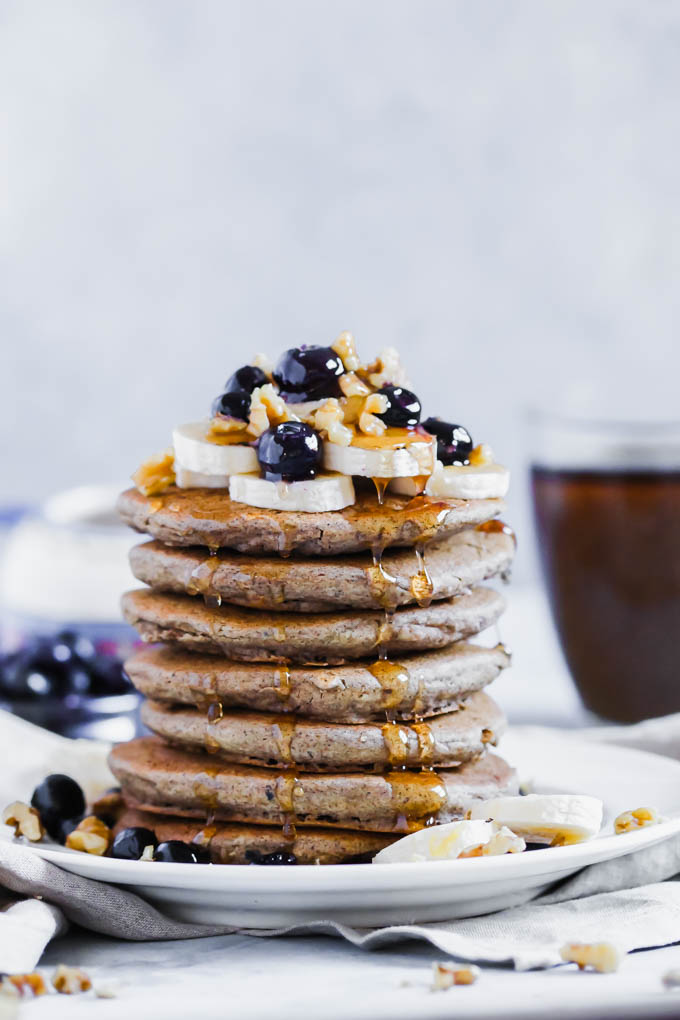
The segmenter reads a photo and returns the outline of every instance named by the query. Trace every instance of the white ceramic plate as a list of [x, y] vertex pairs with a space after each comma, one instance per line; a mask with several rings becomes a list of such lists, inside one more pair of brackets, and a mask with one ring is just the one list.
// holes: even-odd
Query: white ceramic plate
[[[210, 866], [120, 861], [48, 846], [33, 846], [34, 851], [66, 870], [86, 877], [128, 886], [179, 920], [269, 929], [326, 918], [358, 926], [421, 922], [479, 915], [526, 902], [552, 884], [588, 865], [618, 857], [661, 841], [680, 831], [680, 763], [667, 758], [632, 750], [517, 727], [503, 739], [501, 751], [536, 792], [575, 792], [599, 796], [606, 805], [602, 834], [588, 843], [503, 856], [423, 863], [279, 867]], [[663, 823], [628, 834], [613, 835], [612, 822], [619, 812], [641, 806], [654, 806], [667, 818]]]

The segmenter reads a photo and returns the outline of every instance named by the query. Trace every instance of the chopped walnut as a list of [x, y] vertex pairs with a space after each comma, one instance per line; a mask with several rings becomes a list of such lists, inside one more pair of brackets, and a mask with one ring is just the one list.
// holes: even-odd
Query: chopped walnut
[[131, 477], [137, 488], [143, 495], [148, 496], [160, 494], [175, 483], [174, 451], [171, 446], [162, 453], [153, 456], [143, 463]]
[[298, 420], [295, 415], [291, 412], [282, 397], [277, 393], [272, 384], [267, 384], [263, 386], [255, 388], [252, 393], [249, 419], [247, 430], [253, 436], [258, 437], [271, 426], [290, 420]]
[[80, 969], [62, 964], [59, 964], [51, 979], [53, 987], [60, 993], [69, 995], [76, 994], [90, 990], [92, 987], [92, 983], [87, 973]]
[[117, 819], [126, 807], [120, 789], [113, 789], [106, 792], [92, 803], [92, 811], [98, 817], [106, 816], [117, 820]]
[[657, 810], [653, 808], [642, 807], [633, 810], [624, 812], [615, 819], [614, 828], [616, 834], [620, 834], [636, 830], [648, 826], [657, 824], [662, 820]]
[[386, 430], [386, 423], [375, 415], [383, 413], [388, 409], [389, 402], [387, 397], [383, 394], [374, 393], [366, 397], [364, 401], [363, 408], [359, 416], [359, 428], [365, 434], [377, 436], [382, 435]]
[[353, 429], [343, 424], [343, 411], [337, 398], [330, 398], [314, 413], [314, 428], [321, 432], [325, 432], [329, 441], [341, 446], [349, 446], [354, 436]]
[[256, 353], [251, 362], [253, 366], [261, 369], [267, 377], [271, 379], [274, 367], [272, 362], [266, 354], [261, 352]]
[[208, 430], [208, 437], [240, 432], [244, 433], [244, 442], [248, 442], [250, 437], [246, 433], [246, 424], [243, 420], [222, 415], [216, 415], [211, 418]]
[[610, 943], [603, 942], [594, 944], [569, 943], [562, 946], [560, 950], [560, 955], [563, 961], [576, 964], [581, 971], [589, 967], [600, 973], [611, 973], [617, 971], [620, 964], [621, 955], [617, 947]]
[[44, 837], [45, 831], [38, 812], [35, 808], [20, 801], [15, 801], [3, 810], [2, 820], [6, 824], [14, 827], [14, 836], [23, 836], [33, 842], [38, 842]]
[[435, 962], [433, 965], [433, 981], [431, 987], [433, 991], [445, 990], [455, 985], [469, 985], [476, 982], [480, 974], [479, 968], [473, 965], [469, 965], [463, 966], [445, 963], [439, 963]]
[[362, 377], [367, 378], [368, 382], [377, 389], [389, 384], [407, 387], [411, 386], [409, 380], [401, 363], [400, 356], [396, 348], [388, 347], [380, 352], [375, 362], [360, 370]]
[[29, 993], [36, 997], [46, 994], [47, 990], [43, 977], [36, 972], [21, 974], [3, 975], [0, 984], [0, 991], [5, 995], [16, 998], [23, 997]]
[[469, 456], [470, 465], [475, 466], [483, 466], [493, 463], [494, 459], [493, 451], [489, 444], [483, 443], [474, 447]]
[[371, 391], [370, 387], [363, 381], [359, 377], [354, 371], [345, 373], [339, 377], [338, 383], [342, 392], [345, 397], [363, 397], [369, 395]]
[[111, 842], [112, 834], [110, 829], [105, 823], [95, 816], [88, 816], [82, 820], [76, 828], [66, 837], [66, 846], [70, 849], [77, 850], [100, 856], [107, 852]]
[[354, 372], [359, 368], [361, 364], [356, 351], [355, 341], [352, 333], [348, 331], [342, 331], [332, 346], [332, 350], [340, 357], [347, 372]]

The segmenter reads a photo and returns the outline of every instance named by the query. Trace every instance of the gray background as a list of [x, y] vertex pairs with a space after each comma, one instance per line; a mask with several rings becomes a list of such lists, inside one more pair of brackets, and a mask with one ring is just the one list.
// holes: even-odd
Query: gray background
[[[330, 342], [340, 329], [351, 328], [367, 354], [390, 342], [401, 347], [427, 411], [458, 419], [516, 470], [512, 518], [523, 536], [530, 530], [523, 468], [529, 440], [521, 422], [524, 405], [571, 384], [594, 383], [626, 409], [645, 383], [652, 395], [660, 377], [674, 390], [680, 367], [678, 348], [680, 3], [529, 0], [277, 2], [3, 0], [0, 4], [0, 298], [2, 473], [4, 501], [40, 496], [69, 483], [124, 478], [148, 452], [167, 444], [172, 423], [202, 416], [232, 369], [256, 350], [276, 351], [303, 342]], [[519, 572], [531, 571], [528, 541]]]

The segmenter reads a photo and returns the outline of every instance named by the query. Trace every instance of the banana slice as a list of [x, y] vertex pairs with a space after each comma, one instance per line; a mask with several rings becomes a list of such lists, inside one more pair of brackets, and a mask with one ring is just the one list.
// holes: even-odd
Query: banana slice
[[[506, 495], [509, 487], [510, 475], [508, 469], [498, 464], [471, 465], [467, 466], [451, 465], [445, 466], [439, 460], [425, 487], [425, 494], [435, 498], [453, 498], [470, 499], [501, 498]], [[413, 478], [400, 478], [390, 484], [390, 490], [402, 495], [415, 496], [419, 490]]]
[[208, 474], [189, 470], [176, 464], [175, 466], [176, 484], [178, 488], [195, 488], [199, 487], [216, 488], [228, 488], [229, 482], [229, 475]]
[[255, 474], [233, 474], [229, 480], [229, 495], [232, 500], [260, 508], [316, 513], [340, 510], [354, 503], [355, 499], [354, 487], [351, 478], [336, 474], [321, 475], [313, 479], [288, 483], [269, 481]]
[[[206, 420], [177, 426], [173, 431], [173, 443], [175, 454], [176, 473], [187, 472], [197, 473], [202, 476], [215, 476], [220, 479], [213, 484], [218, 487], [225, 485], [225, 478], [233, 474], [241, 474], [258, 470], [259, 466], [255, 449], [249, 445], [241, 443], [232, 444], [211, 442], [205, 438], [209, 424]], [[201, 481], [201, 485], [210, 484]]]
[[406, 435], [392, 438], [389, 434], [382, 436], [356, 436], [349, 447], [325, 441], [323, 449], [323, 464], [326, 469], [345, 475], [372, 478], [397, 478], [430, 475], [434, 468], [436, 452], [436, 439], [419, 433], [410, 433], [406, 430], [398, 430]]
[[465, 856], [484, 856], [520, 852], [525, 849], [525, 842], [504, 826], [500, 828], [493, 822], [482, 820], [463, 820], [417, 831], [406, 836], [380, 851], [373, 859], [373, 863], [404, 863], [440, 860], [450, 860]]
[[593, 796], [557, 794], [548, 795], [530, 794], [525, 796], [495, 798], [475, 804], [469, 812], [471, 819], [486, 819], [508, 827], [515, 833], [532, 842], [543, 842], [555, 845], [579, 843], [593, 838], [599, 832], [602, 822], [603, 802]]

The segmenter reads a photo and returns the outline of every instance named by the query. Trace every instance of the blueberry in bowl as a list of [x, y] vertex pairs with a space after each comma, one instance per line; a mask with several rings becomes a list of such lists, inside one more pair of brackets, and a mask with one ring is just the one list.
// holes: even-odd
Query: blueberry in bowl
[[196, 845], [186, 843], [179, 840], [168, 840], [157, 845], [154, 855], [153, 861], [169, 863], [207, 863], [207, 858], [204, 849]]
[[117, 833], [113, 841], [110, 853], [112, 858], [128, 860], [140, 860], [147, 847], [151, 846], [155, 852], [158, 845], [157, 839], [154, 832], [147, 828], [138, 826], [124, 829]]
[[285, 422], [268, 429], [262, 433], [258, 442], [257, 454], [264, 478], [270, 481], [294, 482], [315, 478], [321, 463], [322, 451], [322, 442], [318, 432], [303, 422]]
[[252, 865], [271, 866], [292, 866], [297, 864], [297, 857], [291, 852], [281, 851], [277, 851], [267, 854], [263, 854], [256, 850], [246, 850], [245, 856], [248, 863]]
[[344, 365], [338, 354], [330, 347], [314, 345], [305, 345], [285, 351], [279, 360], [273, 373], [274, 380], [279, 387], [282, 398], [288, 402], [296, 403], [319, 400], [325, 398], [342, 396], [337, 378], [344, 373]]
[[422, 408], [419, 398], [411, 391], [399, 386], [385, 385], [377, 392], [387, 398], [388, 405], [385, 411], [376, 415], [389, 427], [398, 428], [412, 428], [419, 425]]
[[437, 459], [446, 466], [450, 465], [467, 466], [469, 462], [469, 457], [473, 449], [473, 441], [468, 431], [463, 426], [447, 422], [435, 417], [430, 417], [423, 424], [423, 428], [437, 439]]

